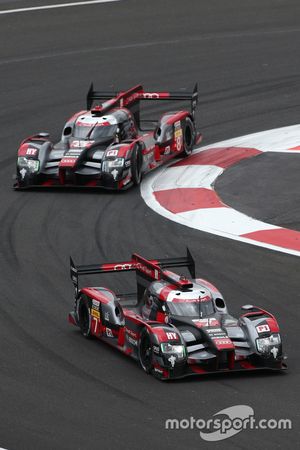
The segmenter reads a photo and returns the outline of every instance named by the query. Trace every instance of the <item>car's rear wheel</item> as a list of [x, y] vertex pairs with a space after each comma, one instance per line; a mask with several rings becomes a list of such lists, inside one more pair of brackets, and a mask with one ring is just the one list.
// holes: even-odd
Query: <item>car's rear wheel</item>
[[151, 373], [153, 367], [152, 358], [152, 345], [149, 333], [145, 328], [142, 332], [140, 337], [138, 351], [139, 361], [142, 368], [146, 373]]
[[183, 150], [182, 155], [186, 157], [188, 157], [192, 152], [195, 140], [195, 128], [193, 123], [190, 117], [187, 117], [183, 128]]
[[142, 154], [139, 146], [135, 145], [132, 152], [131, 161], [131, 166], [132, 180], [135, 185], [139, 185], [141, 181], [142, 177]]
[[89, 310], [88, 303], [87, 299], [86, 299], [82, 297], [79, 299], [78, 312], [78, 320], [80, 329], [83, 336], [87, 338], [91, 338], [92, 337], [91, 332], [91, 318]]

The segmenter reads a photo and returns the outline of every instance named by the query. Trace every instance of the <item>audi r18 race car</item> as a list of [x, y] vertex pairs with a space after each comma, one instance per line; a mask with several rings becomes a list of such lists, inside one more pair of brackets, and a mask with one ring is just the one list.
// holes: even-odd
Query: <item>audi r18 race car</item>
[[[18, 150], [17, 169], [15, 188], [24, 188], [38, 186], [75, 186], [98, 187], [120, 190], [139, 184], [143, 175], [165, 163], [176, 156], [187, 156], [191, 154], [193, 147], [201, 141], [202, 135], [196, 131], [195, 118], [195, 110], [198, 99], [197, 84], [192, 92], [145, 92], [142, 86], [138, 85], [126, 91], [120, 92], [105, 92], [95, 91], [92, 83], [87, 95], [87, 109], [72, 116], [65, 124], [60, 141], [54, 145], [49, 139], [49, 134], [42, 133], [29, 137], [22, 142]], [[155, 101], [165, 100], [174, 101], [191, 101], [191, 111], [182, 110], [163, 113], [159, 120], [140, 120], [140, 101]], [[93, 106], [96, 100], [104, 101], [104, 103]], [[145, 124], [149, 127], [151, 122], [150, 130], [142, 131]]]
[[[224, 299], [218, 289], [209, 282], [195, 276], [195, 264], [189, 250], [186, 257], [172, 258], [156, 260], [148, 260], [134, 253], [130, 261], [76, 266], [71, 259], [71, 278], [75, 287], [75, 309], [69, 313], [69, 322], [79, 327], [84, 337], [96, 337], [137, 360], [144, 371], [162, 380], [179, 378], [194, 374], [201, 374], [268, 369], [278, 370], [286, 369], [278, 323], [272, 314], [259, 307], [248, 305], [242, 306], [243, 314], [237, 319], [229, 314]], [[136, 271], [137, 292], [133, 294], [117, 294], [105, 287], [92, 287], [78, 288], [78, 279], [81, 275], [124, 272]], [[187, 267], [191, 275], [191, 280], [166, 269]]]

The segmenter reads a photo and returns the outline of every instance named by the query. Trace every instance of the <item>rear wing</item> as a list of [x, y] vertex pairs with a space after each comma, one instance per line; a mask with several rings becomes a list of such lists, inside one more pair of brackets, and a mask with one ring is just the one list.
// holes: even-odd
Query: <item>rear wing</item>
[[185, 257], [172, 258], [168, 258], [157, 260], [148, 260], [137, 254], [133, 253], [131, 260], [119, 262], [88, 265], [75, 265], [71, 257], [70, 258], [70, 273], [71, 279], [74, 285], [76, 294], [78, 293], [79, 279], [80, 275], [88, 275], [106, 273], [113, 273], [131, 271], [135, 271], [137, 276], [138, 296], [142, 286], [143, 292], [147, 285], [153, 281], [165, 280], [176, 286], [180, 290], [188, 289], [192, 287], [192, 282], [183, 276], [179, 276], [174, 273], [168, 271], [165, 269], [184, 267], [188, 268], [192, 278], [196, 278], [195, 271], [195, 262], [188, 248], [187, 249], [187, 253]]
[[150, 92], [144, 91], [142, 85], [137, 85], [126, 91], [98, 91], [94, 90], [93, 83], [91, 83], [87, 96], [87, 110], [90, 110], [96, 100], [105, 101], [93, 111], [96, 113], [103, 114], [109, 112], [112, 108], [121, 107], [126, 107], [132, 111], [138, 126], [140, 125], [140, 116], [139, 111], [140, 101], [145, 101], [149, 100], [156, 101], [162, 100], [173, 101], [184, 101], [186, 100], [191, 102], [191, 113], [194, 118], [195, 111], [198, 101], [198, 86], [196, 82], [193, 91], [189, 92], [185, 91], [171, 92]]

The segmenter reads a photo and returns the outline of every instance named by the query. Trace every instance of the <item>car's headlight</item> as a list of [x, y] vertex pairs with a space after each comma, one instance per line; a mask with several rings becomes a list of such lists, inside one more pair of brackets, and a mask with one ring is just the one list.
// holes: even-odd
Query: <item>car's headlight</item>
[[111, 170], [110, 169], [123, 167], [124, 165], [124, 158], [117, 158], [113, 160], [106, 160], [104, 161], [102, 166], [102, 170], [107, 171]]
[[256, 343], [258, 352], [263, 353], [267, 353], [270, 351], [270, 347], [278, 345], [281, 343], [281, 339], [279, 334], [273, 334], [269, 337], [256, 339]]
[[161, 345], [161, 349], [162, 353], [169, 355], [173, 355], [177, 357], [177, 359], [181, 359], [185, 357], [185, 349], [184, 345], [175, 345], [168, 343], [162, 343]]
[[39, 164], [40, 166], [39, 160], [29, 159], [28, 159], [25, 157], [18, 157], [18, 162], [17, 162], [19, 167], [24, 167], [28, 168], [31, 172], [37, 172], [39, 169]]

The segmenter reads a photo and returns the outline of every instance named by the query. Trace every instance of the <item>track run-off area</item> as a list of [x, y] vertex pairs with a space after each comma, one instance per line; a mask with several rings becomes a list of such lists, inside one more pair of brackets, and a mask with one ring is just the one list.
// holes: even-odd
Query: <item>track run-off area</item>
[[[215, 180], [228, 168], [241, 161], [269, 152], [295, 154], [300, 153], [300, 125], [295, 125], [237, 138], [221, 142], [196, 150], [190, 158], [173, 163], [148, 177], [142, 184], [141, 193], [148, 206], [158, 213], [169, 219], [192, 228], [255, 245], [300, 256], [300, 232], [260, 221], [239, 212], [223, 203], [214, 189]], [[262, 193], [258, 190], [255, 194], [259, 197]], [[268, 182], [267, 175], [264, 182]], [[254, 178], [252, 185], [257, 181]], [[263, 175], [257, 173], [257, 177]]]

